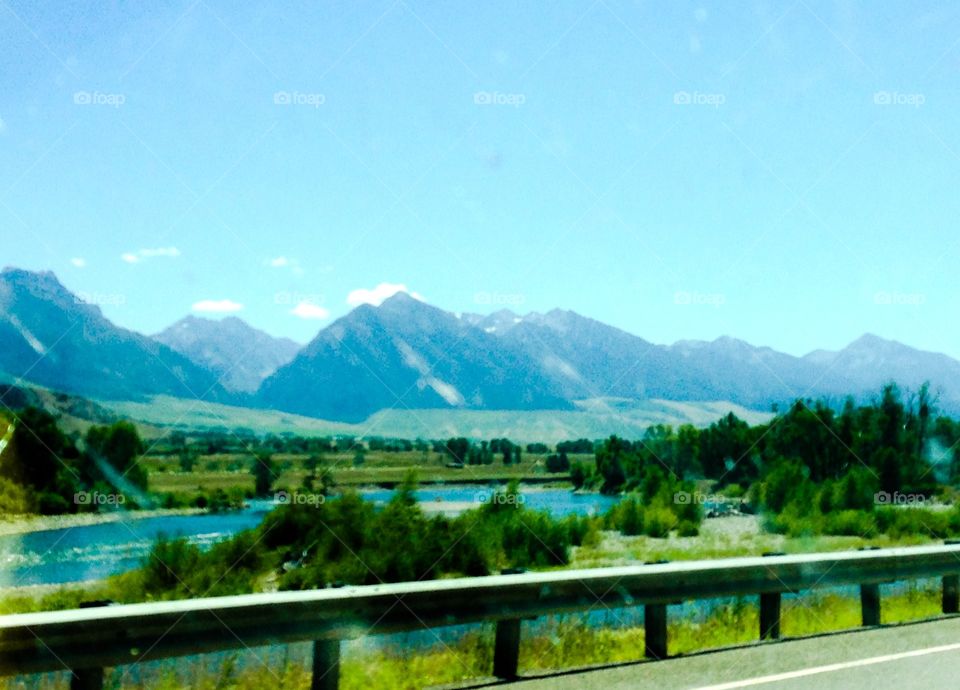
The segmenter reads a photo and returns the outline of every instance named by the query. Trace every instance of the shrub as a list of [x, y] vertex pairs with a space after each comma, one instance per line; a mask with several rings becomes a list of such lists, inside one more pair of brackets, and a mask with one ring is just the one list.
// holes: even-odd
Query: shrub
[[871, 512], [860, 510], [844, 510], [824, 515], [824, 533], [841, 536], [858, 536], [869, 538], [876, 536], [877, 530], [875, 517]]
[[644, 533], [648, 536], [656, 538], [664, 538], [669, 536], [670, 531], [677, 527], [678, 519], [674, 512], [664, 507], [654, 506], [647, 509], [644, 514]]
[[636, 536], [644, 533], [644, 508], [639, 499], [634, 493], [624, 498], [615, 506], [611, 509], [608, 515], [608, 525], [627, 536]]

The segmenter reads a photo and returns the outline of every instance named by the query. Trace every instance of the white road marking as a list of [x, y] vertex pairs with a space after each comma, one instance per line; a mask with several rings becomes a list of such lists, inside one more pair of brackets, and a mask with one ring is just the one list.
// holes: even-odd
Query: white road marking
[[879, 656], [847, 662], [838, 663], [748, 679], [701, 687], [696, 690], [730, 690], [793, 679], [854, 668], [940, 653], [960, 650], [960, 643], [956, 643], [894, 654]]

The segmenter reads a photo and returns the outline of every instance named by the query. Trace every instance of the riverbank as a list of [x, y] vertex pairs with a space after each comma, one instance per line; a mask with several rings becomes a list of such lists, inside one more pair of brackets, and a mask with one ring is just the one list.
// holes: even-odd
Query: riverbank
[[85, 513], [54, 515], [0, 515], [0, 537], [27, 533], [88, 526], [123, 521], [146, 519], [150, 518], [198, 515], [207, 513], [207, 509], [193, 508], [178, 508], [129, 511], [119, 511], [100, 513]]
[[595, 542], [572, 548], [571, 567], [580, 568], [612, 567], [639, 564], [655, 561], [675, 561], [757, 556], [772, 552], [805, 553], [854, 550], [866, 547], [886, 547], [915, 545], [941, 541], [927, 536], [914, 535], [895, 538], [882, 534], [874, 537], [822, 535], [795, 537], [765, 531], [760, 516], [743, 514], [704, 519], [697, 536], [682, 537], [673, 532], [668, 538], [656, 538], [645, 536], [627, 536], [611, 531], [601, 532]]

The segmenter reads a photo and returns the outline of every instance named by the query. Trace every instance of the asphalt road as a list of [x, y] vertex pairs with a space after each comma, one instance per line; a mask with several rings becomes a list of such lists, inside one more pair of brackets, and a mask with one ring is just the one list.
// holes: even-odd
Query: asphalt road
[[764, 643], [748, 647], [652, 662], [528, 679], [496, 687], [523, 690], [570, 690], [655, 688], [659, 690], [685, 689], [734, 690], [740, 688], [775, 688], [779, 690], [814, 688], [821, 690], [859, 690], [960, 688], [960, 616], [944, 620], [881, 628], [796, 640]]

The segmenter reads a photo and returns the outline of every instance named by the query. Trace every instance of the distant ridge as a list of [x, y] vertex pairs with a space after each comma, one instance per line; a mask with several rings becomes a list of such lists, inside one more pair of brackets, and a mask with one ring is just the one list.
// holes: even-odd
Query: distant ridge
[[472, 314], [457, 316], [399, 293], [379, 307], [364, 305], [327, 327], [290, 362], [265, 381], [256, 399], [264, 407], [306, 415], [356, 422], [384, 409], [569, 410], [580, 401], [601, 399], [660, 400], [697, 403], [724, 401], [763, 412], [801, 398], [823, 398], [841, 403], [847, 395], [863, 401], [877, 395], [884, 384], [893, 380], [903, 388], [915, 390], [929, 380], [944, 412], [960, 413], [960, 361], [868, 335], [839, 352], [816, 352], [801, 358], [725, 336], [712, 341], [682, 341], [670, 346], [659, 345], [571, 311], [559, 310], [522, 316], [505, 309], [488, 315]]
[[180, 354], [145, 336], [116, 326], [103, 316], [99, 307], [86, 302], [66, 289], [52, 272], [32, 272], [6, 267], [0, 274], [0, 368], [13, 382], [21, 378], [51, 388], [95, 398], [134, 400], [162, 394], [180, 397], [222, 401], [231, 399], [211, 373], [202, 369]]
[[848, 394], [860, 400], [873, 398], [889, 380], [912, 392], [928, 380], [943, 412], [960, 415], [960, 362], [942, 354], [925, 352], [868, 333], [840, 351], [817, 350], [799, 358], [732, 338], [660, 345], [568, 310], [519, 315], [507, 310], [458, 316], [400, 292], [377, 306], [363, 304], [323, 329], [302, 349], [289, 340], [273, 338], [232, 317], [217, 321], [188, 316], [152, 339], [111, 324], [96, 306], [87, 304], [64, 288], [52, 273], [5, 269], [0, 274], [0, 371], [8, 381], [22, 380], [97, 399], [140, 401], [158, 395], [259, 407], [332, 421], [358, 423], [386, 410], [401, 410], [416, 416], [418, 410], [552, 411], [603, 410], [604, 401], [670, 401], [678, 403], [726, 404], [763, 412], [801, 397], [841, 402]]

